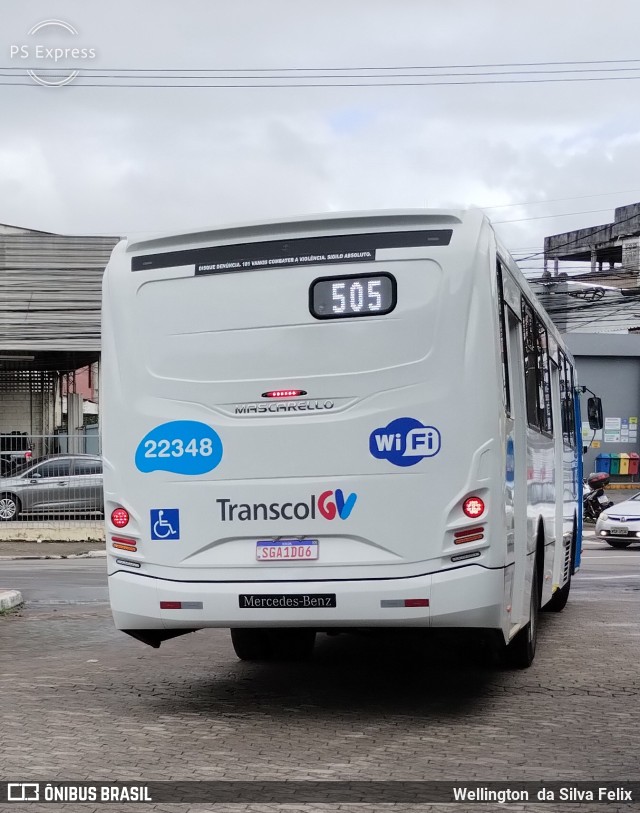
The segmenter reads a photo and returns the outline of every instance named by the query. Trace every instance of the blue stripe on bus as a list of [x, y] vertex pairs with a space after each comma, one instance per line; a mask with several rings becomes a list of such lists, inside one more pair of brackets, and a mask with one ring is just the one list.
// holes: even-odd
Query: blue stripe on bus
[[579, 392], [574, 391], [575, 440], [577, 455], [577, 482], [576, 486], [577, 494], [577, 535], [575, 549], [573, 555], [573, 570], [574, 572], [579, 568], [581, 560], [583, 524], [583, 449], [580, 398]]

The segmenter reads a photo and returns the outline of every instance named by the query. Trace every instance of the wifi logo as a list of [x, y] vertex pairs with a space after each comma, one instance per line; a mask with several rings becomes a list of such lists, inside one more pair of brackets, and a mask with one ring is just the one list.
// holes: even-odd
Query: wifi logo
[[393, 420], [385, 427], [378, 428], [371, 433], [369, 441], [370, 452], [374, 458], [387, 460], [394, 465], [402, 467], [408, 467], [416, 464], [425, 458], [437, 455], [441, 448], [441, 436], [439, 430], [433, 426], [424, 425], [418, 420], [406, 417]]

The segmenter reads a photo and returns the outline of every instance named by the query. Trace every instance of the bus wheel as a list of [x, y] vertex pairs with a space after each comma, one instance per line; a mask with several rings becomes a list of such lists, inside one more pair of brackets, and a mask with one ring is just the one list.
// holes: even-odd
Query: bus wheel
[[315, 643], [316, 631], [312, 629], [302, 628], [282, 628], [280, 629], [270, 629], [269, 634], [272, 650], [272, 659], [280, 661], [304, 661], [309, 659], [312, 655]]
[[612, 541], [614, 540], [607, 540], [607, 544], [616, 549], [623, 549], [628, 547], [632, 542], [619, 540]]
[[[544, 608], [545, 611], [560, 612], [565, 608], [568, 600], [571, 587], [571, 569], [569, 569], [569, 575], [566, 584], [561, 588], [554, 592], [551, 599]], [[571, 562], [573, 562], [575, 550], [576, 531], [575, 522], [574, 520], [571, 547]]]
[[569, 579], [563, 587], [554, 592], [550, 601], [545, 607], [545, 611], [559, 612], [563, 610], [567, 603], [569, 596], [571, 584], [571, 575]]
[[234, 628], [230, 630], [232, 643], [235, 653], [240, 660], [259, 662], [269, 660], [271, 655], [271, 644], [269, 636], [269, 631], [265, 629]]
[[536, 561], [533, 568], [530, 603], [530, 620], [526, 627], [519, 631], [513, 640], [506, 647], [505, 653], [507, 666], [518, 668], [528, 668], [534, 660], [536, 649], [538, 628], [539, 612], [538, 566]]

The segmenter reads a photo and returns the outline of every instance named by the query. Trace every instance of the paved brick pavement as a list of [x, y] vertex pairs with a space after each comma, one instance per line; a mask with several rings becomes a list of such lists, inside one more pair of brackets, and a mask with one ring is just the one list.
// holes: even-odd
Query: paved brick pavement
[[[640, 713], [640, 634], [637, 630], [640, 591], [620, 585], [611, 593], [603, 589], [600, 596], [577, 589], [563, 615], [544, 614], [538, 656], [532, 669], [520, 672], [482, 670], [457, 647], [441, 652], [424, 642], [411, 647], [397, 634], [383, 640], [361, 637], [321, 638], [313, 663], [300, 665], [245, 665], [236, 660], [226, 631], [206, 630], [164, 644], [158, 652], [115, 632], [106, 605], [37, 605], [0, 619], [0, 774], [13, 778], [135, 780], [176, 779], [567, 779], [637, 780]], [[126, 810], [205, 810], [207, 806], [131, 805]], [[359, 810], [363, 807], [317, 804], [307, 810]], [[250, 805], [228, 810], [281, 810], [275, 805]], [[21, 810], [58, 810], [57, 806], [21, 805]], [[90, 811], [92, 805], [64, 805], [64, 811]], [[431, 806], [431, 810], [463, 810], [463, 806]], [[525, 809], [556, 810], [554, 806], [532, 805]], [[624, 805], [611, 805], [599, 810], [625, 809]], [[565, 804], [561, 810], [588, 808]], [[95, 807], [105, 812], [118, 806]], [[418, 809], [400, 805], [393, 810]]]

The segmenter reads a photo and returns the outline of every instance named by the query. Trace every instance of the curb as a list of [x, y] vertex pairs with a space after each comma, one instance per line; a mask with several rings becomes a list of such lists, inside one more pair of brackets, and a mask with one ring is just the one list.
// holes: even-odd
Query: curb
[[0, 590], [0, 611], [6, 611], [20, 606], [23, 602], [22, 594], [16, 590]]
[[0, 556], [0, 561], [21, 560], [54, 560], [73, 559], [96, 558], [106, 558], [106, 551], [89, 551], [85, 553], [62, 555], [57, 554], [43, 555], [18, 555]]

